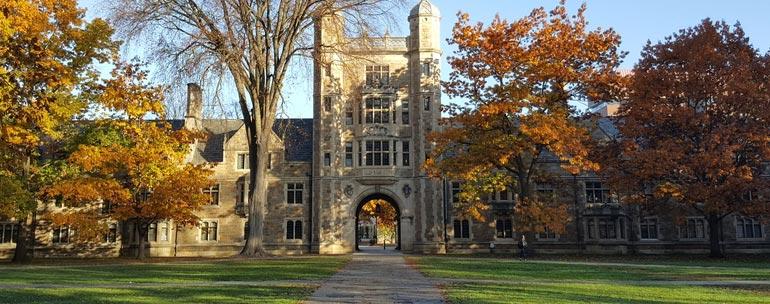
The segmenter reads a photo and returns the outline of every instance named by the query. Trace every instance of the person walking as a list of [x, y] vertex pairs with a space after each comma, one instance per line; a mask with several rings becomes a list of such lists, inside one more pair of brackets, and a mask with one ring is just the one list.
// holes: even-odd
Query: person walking
[[519, 257], [521, 261], [527, 260], [526, 259], [526, 253], [527, 243], [525, 235], [522, 235], [517, 245], [519, 250]]

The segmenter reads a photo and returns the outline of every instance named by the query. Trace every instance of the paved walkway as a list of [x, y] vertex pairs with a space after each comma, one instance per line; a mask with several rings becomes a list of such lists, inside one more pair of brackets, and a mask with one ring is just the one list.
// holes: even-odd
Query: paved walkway
[[321, 285], [306, 303], [312, 304], [325, 303], [444, 303], [441, 293], [434, 283], [413, 268], [407, 265], [405, 259], [399, 252], [391, 249], [383, 251], [382, 248], [369, 247], [353, 255], [351, 262]]

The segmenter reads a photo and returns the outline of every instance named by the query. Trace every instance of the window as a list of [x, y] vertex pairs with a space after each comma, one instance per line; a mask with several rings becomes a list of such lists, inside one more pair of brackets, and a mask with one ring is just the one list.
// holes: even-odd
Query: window
[[363, 152], [363, 146], [362, 141], [359, 140], [358, 143], [359, 148], [358, 149], [358, 164], [359, 166], [363, 166], [363, 156], [362, 158]]
[[451, 197], [453, 205], [457, 205], [460, 201], [459, 193], [461, 192], [461, 183], [456, 181], [451, 183], [450, 187]]
[[640, 220], [640, 239], [645, 240], [658, 240], [658, 223], [656, 218], [644, 218]]
[[323, 107], [325, 112], [331, 112], [332, 108], [332, 97], [330, 96], [324, 96], [323, 101]]
[[113, 213], [112, 212], [112, 206], [113, 208], [111, 201], [102, 201], [101, 206], [101, 214], [105, 215]]
[[555, 197], [555, 192], [552, 184], [538, 183], [536, 186], [536, 190], [539, 198], [546, 201], [553, 200]]
[[155, 223], [151, 223], [153, 224], [149, 224], [147, 233], [147, 237], [146, 240], [152, 242], [157, 242], [158, 238], [156, 237], [158, 236], [157, 231], [157, 224]]
[[586, 223], [587, 233], [587, 238], [590, 239], [596, 239], [596, 235], [595, 220], [593, 219], [588, 219]]
[[267, 169], [272, 169], [272, 157], [273, 153], [267, 153]]
[[537, 238], [540, 240], [553, 240], [557, 239], [557, 234], [546, 227], [544, 227], [544, 231], [537, 234]]
[[169, 223], [167, 222], [162, 222], [158, 224], [158, 240], [162, 242], [167, 242], [169, 239]]
[[680, 234], [680, 238], [685, 239], [701, 239], [705, 238], [705, 220], [702, 218], [688, 218], [683, 226], [680, 226], [679, 232]]
[[59, 226], [61, 227], [56, 227], [53, 229], [53, 233], [52, 242], [55, 244], [64, 244], [69, 243], [74, 232], [69, 226]]
[[609, 198], [609, 190], [603, 187], [602, 182], [586, 182], [586, 202], [589, 204], [598, 203], [602, 204], [607, 203], [611, 203], [611, 200]]
[[300, 220], [288, 220], [286, 226], [286, 239], [289, 240], [301, 240], [303, 235], [302, 221]]
[[352, 108], [348, 107], [346, 110], [345, 115], [345, 124], [349, 126], [352, 125], [353, 125], [353, 112]]
[[246, 240], [248, 239], [249, 232], [250, 230], [249, 225], [249, 221], [246, 221], [244, 224], [243, 239]]
[[431, 63], [430, 61], [426, 61], [422, 63], [421, 64], [421, 73], [423, 77], [428, 77], [432, 75], [431, 70]]
[[762, 224], [755, 219], [746, 217], [736, 217], [736, 238], [742, 239], [761, 238], [763, 237]]
[[328, 167], [331, 166], [331, 154], [329, 152], [325, 152], [323, 162], [324, 162], [324, 166]]
[[366, 66], [366, 85], [370, 87], [381, 87], [385, 86], [389, 84], [389, 66], [385, 65], [386, 66]]
[[287, 183], [287, 204], [303, 204], [303, 194], [304, 184], [300, 183]]
[[5, 224], [0, 224], [0, 243], [15, 243], [18, 241], [19, 229], [19, 224], [14, 224], [9, 223]]
[[351, 142], [346, 142], [344, 147], [345, 151], [345, 156], [344, 163], [345, 167], [353, 167], [353, 143]]
[[209, 204], [212, 205], [219, 205], [219, 184], [216, 184], [208, 188], [203, 188], [203, 193], [209, 196]]
[[243, 177], [241, 180], [236, 183], [236, 205], [240, 205], [243, 206], [247, 205], [248, 201], [248, 181], [245, 180], [249, 177]]
[[237, 169], [240, 170], [247, 170], [250, 168], [249, 165], [249, 154], [247, 153], [240, 153], [238, 154], [237, 155]]
[[408, 141], [402, 141], [402, 165], [405, 166], [410, 166], [410, 142]]
[[422, 95], [424, 105], [424, 109], [425, 111], [429, 111], [431, 110], [432, 96], [427, 93], [423, 93], [423, 97]]
[[368, 124], [385, 124], [390, 122], [390, 100], [386, 98], [378, 98], [370, 97], [365, 99], [365, 122]]
[[200, 229], [201, 241], [216, 241], [217, 239], [218, 227], [218, 223], [214, 221], [205, 221], [201, 223]]
[[113, 223], [108, 226], [108, 230], [105, 234], [103, 238], [103, 242], [108, 243], [115, 243], [117, 239], [117, 224]]
[[598, 222], [598, 226], [599, 238], [602, 239], [614, 239], [618, 236], [616, 236], [616, 231], [615, 222], [609, 219], [599, 219]]
[[512, 221], [509, 217], [504, 219], [497, 219], [496, 222], [496, 237], [499, 238], [513, 238], [512, 229]]
[[454, 238], [463, 238], [468, 239], [469, 237], [469, 221], [466, 219], [461, 220], [457, 219], [453, 221], [454, 227]]
[[508, 202], [513, 201], [513, 195], [506, 187], [506, 190], [501, 191], [497, 192], [498, 201], [504, 202]]
[[409, 102], [408, 100], [404, 100], [401, 104], [402, 105], [401, 114], [401, 118], [402, 124], [407, 125], [410, 123], [409, 106]]
[[366, 153], [365, 158], [366, 162], [366, 166], [390, 166], [390, 145], [389, 141], [385, 140], [366, 140], [365, 143]]

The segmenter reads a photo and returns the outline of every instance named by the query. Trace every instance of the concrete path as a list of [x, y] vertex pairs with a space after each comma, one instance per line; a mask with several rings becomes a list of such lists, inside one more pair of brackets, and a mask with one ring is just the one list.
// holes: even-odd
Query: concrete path
[[439, 289], [435, 286], [433, 281], [427, 278], [413, 268], [407, 265], [403, 256], [397, 251], [391, 249], [383, 251], [382, 248], [368, 247], [353, 255], [351, 262], [321, 285], [306, 303], [312, 304], [325, 303], [445, 303]]

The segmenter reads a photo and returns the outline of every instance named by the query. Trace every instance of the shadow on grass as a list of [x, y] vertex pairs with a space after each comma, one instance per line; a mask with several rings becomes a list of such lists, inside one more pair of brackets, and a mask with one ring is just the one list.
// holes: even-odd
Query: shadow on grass
[[4, 290], [0, 295], [0, 303], [296, 303], [304, 299], [312, 293], [313, 288], [294, 287], [185, 287], [183, 288], [142, 288], [120, 289], [82, 288], [18, 289]]

